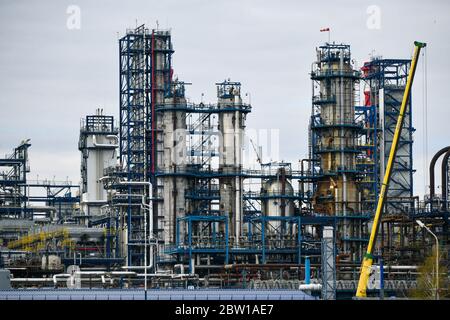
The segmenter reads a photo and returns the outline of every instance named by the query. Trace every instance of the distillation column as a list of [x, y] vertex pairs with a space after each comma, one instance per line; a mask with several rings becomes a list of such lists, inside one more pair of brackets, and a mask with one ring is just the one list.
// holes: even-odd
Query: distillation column
[[243, 137], [245, 125], [245, 114], [242, 110], [243, 106], [240, 91], [240, 82], [235, 82], [226, 81], [217, 84], [218, 96], [219, 120], [219, 131], [221, 135], [219, 150], [220, 150], [219, 170], [224, 176], [220, 181], [220, 210], [222, 214], [228, 217], [230, 242], [238, 247], [242, 229], [243, 215], [243, 201], [242, 178], [240, 173], [242, 169], [242, 159]]
[[[185, 216], [185, 191], [187, 187], [187, 180], [185, 175], [187, 155], [186, 152], [186, 104], [184, 82], [172, 81], [170, 92], [165, 99], [162, 117], [163, 127], [164, 131], [163, 136], [164, 149], [162, 170], [169, 175], [164, 176], [163, 180], [164, 218], [165, 223], [163, 237], [165, 244], [174, 244], [176, 241], [176, 222], [177, 218]], [[183, 230], [180, 230], [180, 235], [184, 234]], [[184, 225], [180, 223], [180, 228]]]
[[[170, 205], [173, 201], [172, 196], [173, 189], [167, 183], [167, 178], [155, 175], [159, 172], [167, 170], [171, 167], [171, 162], [167, 160], [165, 148], [173, 143], [171, 135], [166, 138], [166, 130], [172, 130], [167, 127], [173, 126], [183, 128], [186, 126], [181, 121], [182, 116], [178, 114], [174, 117], [180, 118], [176, 120], [172, 116], [157, 111], [165, 104], [165, 94], [169, 92], [171, 80], [171, 54], [173, 53], [170, 32], [162, 30], [153, 30], [151, 37], [151, 105], [149, 124], [151, 129], [147, 138], [149, 142], [152, 161], [149, 164], [148, 170], [153, 178], [153, 220], [154, 232], [158, 238], [164, 242], [160, 245], [166, 245], [170, 243], [174, 236], [174, 206]], [[163, 252], [164, 248], [160, 247], [158, 252]], [[165, 208], [170, 206], [173, 208]]]
[[321, 213], [332, 215], [342, 216], [337, 230], [339, 237], [342, 257], [346, 257], [353, 260], [362, 252], [361, 241], [353, 242], [361, 237], [362, 228], [357, 221], [346, 218], [357, 212], [359, 199], [355, 175], [356, 171], [355, 163], [358, 150], [356, 142], [358, 127], [355, 122], [354, 93], [355, 84], [358, 80], [360, 74], [352, 68], [349, 45], [326, 44], [317, 50], [317, 61], [314, 65], [311, 75], [313, 82], [313, 113], [311, 121], [311, 128], [314, 137], [313, 148], [314, 157], [320, 159], [320, 165], [322, 172], [322, 176], [317, 183], [314, 198], [315, 211]]

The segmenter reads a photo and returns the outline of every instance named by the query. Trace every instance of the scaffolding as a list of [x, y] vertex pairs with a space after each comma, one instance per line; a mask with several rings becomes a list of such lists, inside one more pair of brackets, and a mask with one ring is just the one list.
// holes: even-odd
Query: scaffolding
[[27, 209], [26, 182], [26, 175], [30, 170], [28, 159], [28, 149], [31, 145], [29, 139], [21, 142], [19, 146], [14, 149], [13, 153], [0, 159], [0, 165], [3, 169], [0, 173], [0, 219], [15, 218], [28, 219], [32, 218], [32, 213]]
[[[364, 64], [363, 69], [363, 79], [369, 88], [365, 93], [365, 108], [370, 109], [370, 115], [366, 118], [368, 125], [372, 129], [368, 136], [368, 140], [373, 147], [369, 150], [375, 165], [374, 168], [378, 178], [373, 179], [371, 189], [375, 191], [373, 200], [377, 198], [380, 184], [380, 179], [383, 175], [389, 154], [401, 102], [411, 61], [407, 59], [387, 59], [375, 58]], [[405, 120], [399, 142], [398, 149], [394, 164], [387, 196], [386, 214], [396, 214], [400, 213], [407, 214], [413, 206], [413, 172], [414, 174], [412, 153], [413, 143], [413, 134], [415, 130], [412, 126], [412, 104], [410, 96], [405, 115]]]
[[[163, 151], [160, 144], [162, 132], [158, 129], [159, 123], [155, 110], [157, 105], [163, 103], [164, 93], [168, 90], [171, 79], [171, 54], [173, 54], [170, 31], [154, 30], [150, 31], [143, 24], [135, 29], [127, 31], [126, 35], [119, 40], [120, 100], [120, 148], [120, 163], [126, 175], [126, 180], [130, 182], [152, 182], [154, 195], [161, 195], [162, 183], [156, 178], [155, 173], [158, 167], [160, 155]], [[127, 245], [128, 249], [128, 265], [142, 265], [143, 259], [144, 232], [143, 227], [143, 209], [132, 205], [132, 194], [139, 194], [149, 198], [147, 188], [143, 185], [139, 187], [128, 187], [126, 191], [129, 195], [126, 210], [128, 233]], [[154, 222], [157, 232], [162, 232], [161, 223], [161, 203], [153, 200], [153, 209], [157, 214]]]

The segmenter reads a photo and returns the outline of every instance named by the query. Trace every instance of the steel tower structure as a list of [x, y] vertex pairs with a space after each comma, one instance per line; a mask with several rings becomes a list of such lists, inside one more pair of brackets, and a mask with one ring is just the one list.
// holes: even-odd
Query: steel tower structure
[[[377, 134], [373, 136], [374, 146], [372, 153], [376, 163], [377, 178], [372, 181], [372, 188], [376, 199], [380, 185], [380, 180], [384, 173], [395, 129], [405, 85], [411, 62], [409, 59], [382, 59], [376, 58], [364, 64], [362, 78], [368, 85], [368, 89], [365, 100], [367, 107], [374, 111], [375, 121], [373, 126]], [[390, 183], [387, 195], [387, 201], [386, 214], [407, 214], [413, 207], [413, 166], [413, 134], [415, 130], [412, 125], [412, 107], [411, 96], [406, 110], [404, 127], [401, 132], [397, 154], [395, 159]]]
[[27, 209], [26, 180], [26, 175], [30, 170], [28, 160], [28, 149], [31, 145], [29, 139], [21, 142], [19, 146], [14, 149], [13, 153], [0, 159], [0, 167], [3, 169], [0, 172], [0, 214], [2, 218], [21, 218], [32, 219], [32, 213]]
[[[169, 89], [171, 78], [171, 54], [173, 53], [170, 32], [158, 30], [150, 31], [142, 25], [135, 29], [127, 31], [126, 35], [119, 40], [120, 102], [120, 164], [123, 171], [121, 176], [129, 182], [152, 182], [153, 194], [157, 199], [162, 193], [163, 183], [156, 177], [155, 173], [161, 165], [162, 141], [161, 136], [162, 132], [158, 128], [161, 122], [158, 118], [155, 111], [156, 106], [164, 101], [164, 93]], [[149, 197], [147, 189], [144, 184], [140, 185], [128, 184], [124, 192], [128, 194], [126, 211], [127, 237], [127, 256], [129, 265], [142, 265], [143, 257], [144, 233], [143, 226], [144, 210], [138, 205], [132, 205], [140, 194]], [[155, 232], [159, 233], [163, 231], [162, 223], [163, 212], [162, 203], [158, 201], [153, 201], [153, 205]]]

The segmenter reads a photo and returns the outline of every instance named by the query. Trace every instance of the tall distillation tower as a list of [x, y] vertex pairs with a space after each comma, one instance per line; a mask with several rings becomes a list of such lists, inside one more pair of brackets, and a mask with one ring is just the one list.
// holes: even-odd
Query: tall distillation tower
[[[187, 187], [186, 168], [186, 162], [187, 158], [186, 149], [186, 138], [187, 134], [186, 129], [186, 114], [187, 104], [185, 96], [185, 84], [175, 79], [170, 86], [170, 90], [167, 91], [163, 106], [156, 109], [162, 115], [163, 144], [162, 165], [161, 169], [165, 174], [163, 179], [164, 191], [164, 230], [163, 235], [164, 243], [169, 244], [174, 244], [176, 240], [176, 222], [177, 218], [184, 217], [186, 212], [185, 207], [185, 192]], [[183, 234], [182, 229], [179, 233]]]
[[219, 116], [219, 131], [221, 132], [219, 170], [223, 176], [220, 181], [220, 210], [222, 214], [228, 217], [231, 238], [234, 245], [238, 245], [242, 234], [243, 214], [243, 179], [240, 173], [242, 169], [242, 164], [243, 132], [245, 128], [245, 124], [246, 114], [243, 110], [242, 98], [240, 93], [241, 85], [239, 82], [225, 81], [221, 83], [217, 83], [217, 89]]
[[359, 72], [354, 70], [351, 59], [350, 45], [327, 43], [317, 49], [317, 60], [313, 65], [311, 76], [313, 83], [313, 102], [311, 122], [312, 143], [310, 152], [313, 159], [315, 159], [320, 167], [320, 177], [317, 182], [313, 199], [314, 211], [320, 214], [333, 215], [337, 217], [337, 236], [339, 253], [341, 260], [358, 260], [362, 252], [362, 225], [359, 219], [352, 219], [359, 210], [359, 193], [357, 187], [356, 172], [356, 156], [359, 151], [357, 147], [357, 134], [361, 127], [355, 123], [355, 87], [360, 77]]
[[157, 108], [163, 107], [165, 94], [169, 90], [172, 74], [171, 63], [172, 47], [170, 31], [162, 30], [154, 30], [150, 31], [143, 25], [135, 29], [127, 31], [126, 35], [119, 40], [120, 67], [120, 165], [123, 172], [120, 176], [126, 179], [126, 188], [122, 193], [127, 195], [128, 206], [123, 207], [123, 212], [122, 216], [126, 217], [126, 225], [123, 230], [127, 234], [125, 243], [127, 260], [128, 265], [142, 265], [144, 248], [144, 209], [140, 206], [142, 196], [149, 197], [147, 183], [152, 182], [153, 230], [161, 245], [164, 245], [166, 218], [163, 199], [164, 193], [164, 176], [157, 174], [164, 169], [164, 116], [157, 112]]

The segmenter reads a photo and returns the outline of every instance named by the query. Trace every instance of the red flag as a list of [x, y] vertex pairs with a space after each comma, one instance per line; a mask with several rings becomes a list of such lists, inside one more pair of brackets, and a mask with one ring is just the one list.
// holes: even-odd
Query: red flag
[[330, 28], [323, 28], [325, 29], [320, 29], [320, 32], [330, 31]]

